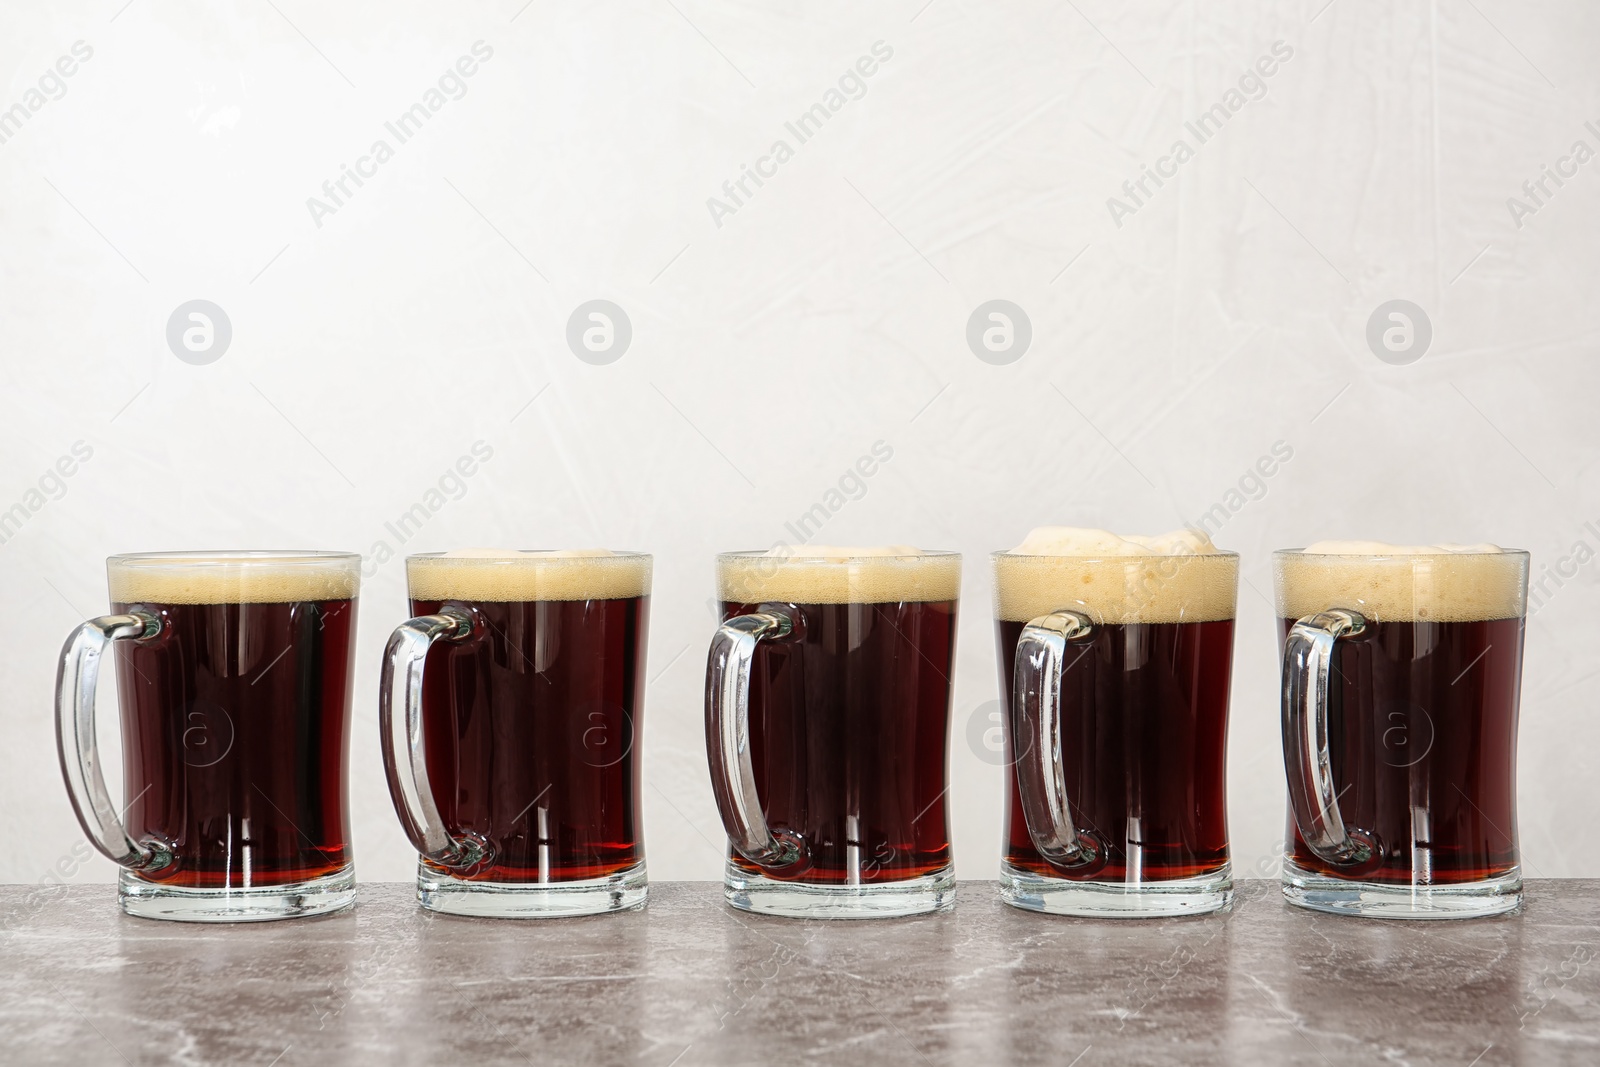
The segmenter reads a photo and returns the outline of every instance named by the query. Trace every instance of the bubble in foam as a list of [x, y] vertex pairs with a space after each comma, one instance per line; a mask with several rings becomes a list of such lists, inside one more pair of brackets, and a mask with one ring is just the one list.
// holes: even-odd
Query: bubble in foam
[[995, 554], [995, 610], [1000, 620], [1025, 621], [1063, 609], [1080, 611], [1099, 623], [1143, 623], [1209, 621], [1234, 618], [1236, 605], [1238, 560], [1235, 554], [1221, 552], [1202, 531], [1183, 529], [1160, 535], [1121, 535], [1101, 529], [1053, 526], [1036, 528], [1014, 550]]
[[432, 555], [419, 555], [406, 558], [410, 598], [421, 601], [559, 601], [624, 599], [649, 595], [654, 561], [648, 554], [620, 553], [604, 548], [546, 550], [465, 548]]
[[1332, 609], [1354, 610], [1370, 621], [1471, 621], [1521, 617], [1525, 614], [1528, 554], [1489, 544], [1396, 545], [1371, 541], [1320, 541], [1304, 549], [1276, 552], [1275, 581], [1279, 616], [1296, 619]]
[[866, 546], [833, 546], [807, 545], [796, 548], [778, 546], [765, 552], [725, 554], [717, 558], [718, 594], [723, 601], [754, 604], [766, 602], [799, 603], [876, 603], [952, 601], [959, 598], [960, 554], [924, 550], [908, 545]]

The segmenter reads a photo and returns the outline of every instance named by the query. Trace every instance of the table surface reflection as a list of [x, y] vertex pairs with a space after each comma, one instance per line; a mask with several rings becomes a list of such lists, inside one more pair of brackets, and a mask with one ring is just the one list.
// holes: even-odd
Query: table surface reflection
[[418, 910], [408, 885], [364, 885], [354, 911], [311, 920], [227, 926], [164, 923], [121, 916], [111, 886], [0, 887], [0, 1060], [28, 1063], [424, 1063], [767, 1064], [812, 1062], [890, 1064], [1344, 1064], [1386, 1062], [1480, 1067], [1516, 1063], [1600, 1064], [1600, 881], [1531, 881], [1521, 915], [1461, 922], [1399, 923], [1316, 915], [1285, 906], [1274, 882], [1244, 882], [1232, 913], [1195, 919], [1099, 921], [1031, 915], [1001, 905], [992, 882], [962, 882], [953, 913], [895, 921], [801, 922], [744, 915], [726, 907], [715, 883], [658, 883], [640, 912], [581, 919], [502, 921], [435, 916]]

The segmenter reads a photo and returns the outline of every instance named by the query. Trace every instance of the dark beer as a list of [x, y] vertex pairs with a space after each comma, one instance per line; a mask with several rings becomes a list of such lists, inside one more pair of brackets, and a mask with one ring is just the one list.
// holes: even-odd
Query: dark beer
[[[947, 740], [957, 601], [949, 600], [794, 604], [804, 624], [801, 635], [759, 645], [751, 673], [749, 713], [753, 775], [767, 823], [775, 831], [789, 831], [805, 841], [805, 861], [780, 871], [762, 868], [733, 852], [731, 860], [736, 869], [778, 880], [842, 886], [904, 881], [945, 869], [951, 858], [946, 807]], [[757, 611], [756, 603], [723, 600], [723, 620]]]
[[[1046, 527], [1034, 530], [1016, 549], [993, 556], [1001, 693], [1007, 710], [1005, 848], [1001, 874], [1002, 897], [1017, 907], [1071, 915], [1164, 915], [1199, 913], [1225, 907], [1231, 896], [1225, 780], [1227, 718], [1239, 557], [1217, 550], [1202, 533], [1185, 530], [1153, 537], [1126, 537], [1095, 529]], [[1054, 772], [1041, 764], [1040, 747], [1053, 743], [1037, 726], [1051, 721], [1046, 708], [1024, 708], [1015, 702], [1020, 639], [1035, 620], [1061, 644], [1059, 702], [1056, 708], [1062, 799], [1071, 825], [1055, 825]], [[1074, 839], [1084, 851], [1050, 861], [1034, 847], [1035, 837], [1062, 843]], [[1025, 807], [1020, 770], [1042, 774], [1035, 810]], [[1040, 644], [1030, 637], [1029, 670], [1052, 670]], [[1049, 699], [1050, 677], [1026, 683], [1041, 704]]]
[[[1035, 743], [1006, 731], [1007, 783], [1005, 863], [1040, 876], [1131, 883], [1193, 878], [1223, 871], [1229, 859], [1226, 817], [1225, 747], [1234, 621], [1230, 618], [1202, 622], [1109, 624], [1096, 626], [1087, 640], [1068, 644], [1061, 680], [1060, 730], [1067, 796], [1078, 828], [1101, 845], [1091, 863], [1056, 869], [1035, 851], [1021, 807], [1015, 765], [1016, 745]], [[1020, 620], [1000, 620], [997, 629], [1003, 707], [1010, 708], [1018, 639], [1026, 623]]]
[[1326, 709], [1331, 785], [1345, 829], [1372, 847], [1370, 857], [1337, 864], [1316, 855], [1303, 838], [1292, 811], [1288, 824], [1290, 874], [1297, 878], [1320, 878], [1415, 889], [1488, 882], [1518, 873], [1515, 802], [1516, 741], [1523, 642], [1527, 555], [1486, 546], [1405, 547], [1326, 542], [1303, 551], [1276, 555], [1281, 634], [1286, 638], [1298, 620], [1336, 609], [1359, 615], [1363, 627], [1332, 642]]
[[[188, 584], [184, 600], [134, 599], [138, 594], [163, 592], [134, 575], [112, 583], [116, 612], [154, 614], [163, 624], [157, 637], [114, 645], [121, 704], [128, 833], [136, 841], [161, 841], [174, 857], [167, 867], [139, 872], [144, 881], [181, 888], [239, 889], [290, 885], [341, 872], [350, 866], [346, 775], [356, 608], [353, 574], [340, 597], [259, 602], [209, 602], [205, 580]], [[270, 583], [252, 583], [242, 594], [269, 592]], [[294, 595], [295, 577], [290, 575], [277, 591]]]
[[464, 640], [434, 642], [425, 665], [421, 706], [428, 777], [445, 826], [452, 836], [475, 835], [491, 846], [487, 861], [465, 870], [424, 863], [450, 878], [477, 882], [546, 884], [606, 878], [642, 865], [644, 854], [640, 826], [641, 744], [649, 604], [649, 556], [535, 556], [496, 561], [444, 556], [411, 560], [412, 612], [419, 617], [454, 608], [472, 617], [472, 634]]

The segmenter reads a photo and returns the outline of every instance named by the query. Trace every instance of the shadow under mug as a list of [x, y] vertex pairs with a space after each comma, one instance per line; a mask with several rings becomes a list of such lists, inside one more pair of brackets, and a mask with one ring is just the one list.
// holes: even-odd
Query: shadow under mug
[[1456, 918], [1501, 914], [1519, 906], [1522, 887], [1516, 833], [1515, 782], [1516, 746], [1529, 558], [1524, 551], [1327, 555], [1285, 549], [1273, 555], [1282, 648], [1282, 735], [1290, 808], [1283, 888], [1289, 902], [1321, 911], [1387, 918]]
[[1002, 899], [1018, 908], [1057, 914], [1109, 917], [1147, 917], [1198, 914], [1227, 908], [1233, 898], [1226, 811], [1225, 754], [1238, 569], [1236, 553], [1094, 557], [999, 552], [993, 558], [1001, 691], [1007, 716], [1005, 846], [1000, 878]]
[[380, 725], [385, 765], [395, 810], [419, 854], [418, 895], [423, 908], [443, 913], [514, 918], [593, 914], [642, 906], [648, 893], [640, 810], [642, 716], [652, 557], [644, 553], [547, 554], [541, 553], [417, 554], [406, 559], [412, 618], [395, 630], [388, 644], [380, 686]]
[[[334, 552], [200, 552], [121, 555], [106, 561], [113, 614], [91, 620], [74, 630], [60, 656], [56, 699], [58, 754], [70, 799], [91, 844], [121, 866], [118, 895], [126, 913], [143, 917], [195, 921], [251, 921], [320, 914], [354, 903], [346, 778], [360, 556]], [[114, 648], [120, 707], [126, 802], [120, 814], [105, 785], [95, 732], [95, 695], [101, 660], [108, 647]]]
[[706, 686], [706, 738], [713, 788], [731, 848], [725, 872], [725, 898], [736, 909], [793, 917], [858, 918], [910, 915], [948, 908], [956, 899], [947, 815], [947, 753], [960, 557], [950, 552], [817, 558], [748, 552], [719, 555], [717, 570], [722, 622], [710, 645]]

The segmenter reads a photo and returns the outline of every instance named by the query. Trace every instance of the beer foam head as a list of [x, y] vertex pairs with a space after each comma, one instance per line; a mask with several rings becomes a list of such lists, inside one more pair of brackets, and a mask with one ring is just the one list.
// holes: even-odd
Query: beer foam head
[[1394, 545], [1370, 541], [1321, 541], [1299, 550], [1276, 552], [1275, 580], [1278, 609], [1281, 617], [1299, 618], [1338, 607], [1358, 612], [1371, 621], [1469, 621], [1521, 617], [1526, 611], [1527, 553], [1487, 544]]
[[649, 595], [654, 560], [648, 554], [620, 553], [605, 549], [543, 550], [539, 551], [469, 548], [436, 554], [417, 555], [406, 558], [408, 585], [411, 599], [423, 601], [562, 601], [624, 599]]
[[351, 552], [214, 552], [134, 554], [109, 558], [107, 568], [111, 602], [121, 604], [219, 604], [276, 603], [349, 599], [358, 596], [361, 557]]
[[1010, 553], [1017, 555], [1048, 555], [1082, 557], [1116, 555], [1129, 556], [1218, 554], [1218, 550], [1205, 533], [1186, 528], [1160, 535], [1120, 535], [1102, 529], [1061, 526], [1045, 526], [1033, 529]]
[[959, 598], [960, 558], [958, 553], [927, 551], [904, 545], [853, 547], [807, 545], [792, 549], [782, 545], [766, 552], [726, 553], [717, 558], [718, 594], [723, 601], [747, 604], [773, 602], [808, 604], [831, 603], [876, 603], [954, 601]]
[[1003, 621], [1026, 621], [1062, 609], [1078, 610], [1095, 622], [1116, 624], [1232, 620], [1236, 609], [1238, 555], [1218, 550], [1204, 533], [1186, 529], [1155, 536], [1121, 535], [1097, 529], [1052, 526], [1036, 528], [1013, 550], [994, 554], [996, 616]]

